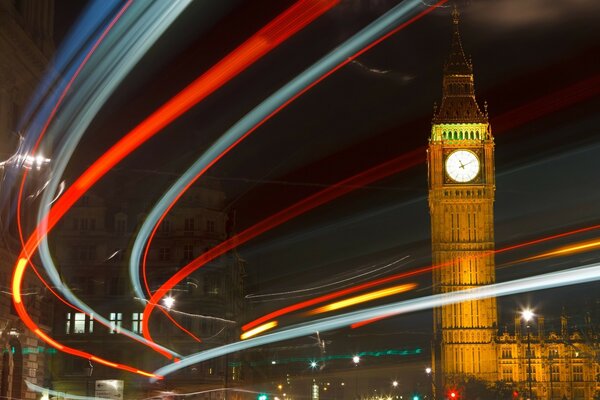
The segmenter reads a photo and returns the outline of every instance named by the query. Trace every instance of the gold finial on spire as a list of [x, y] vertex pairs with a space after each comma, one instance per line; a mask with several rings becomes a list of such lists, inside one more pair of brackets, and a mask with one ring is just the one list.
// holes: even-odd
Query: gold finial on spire
[[456, 26], [457, 25], [459, 24], [459, 20], [460, 14], [457, 7], [456, 3], [454, 3], [452, 12], [453, 22]]

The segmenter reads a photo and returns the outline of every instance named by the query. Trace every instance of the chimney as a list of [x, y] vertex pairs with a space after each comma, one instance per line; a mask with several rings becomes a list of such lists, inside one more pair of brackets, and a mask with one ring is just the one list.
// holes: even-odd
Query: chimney
[[561, 319], [561, 334], [565, 339], [568, 338], [568, 321], [567, 316], [563, 313], [561, 316], [560, 321]]
[[538, 336], [540, 341], [543, 341], [544, 339], [545, 332], [544, 321], [544, 317], [542, 316], [538, 316], [537, 322], [538, 328]]
[[515, 317], [514, 322], [515, 320], [515, 336], [517, 339], [520, 338], [521, 334], [521, 318], [520, 314], [517, 314]]

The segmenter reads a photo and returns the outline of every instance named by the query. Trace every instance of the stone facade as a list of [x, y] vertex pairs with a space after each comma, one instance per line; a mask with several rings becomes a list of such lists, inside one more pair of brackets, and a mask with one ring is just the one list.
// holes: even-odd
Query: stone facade
[[[143, 197], [110, 201], [90, 194], [80, 200], [55, 230], [51, 238], [51, 249], [67, 285], [78, 297], [111, 322], [111, 326], [105, 327], [84, 314], [56, 302], [53, 336], [59, 342], [120, 363], [151, 371], [169, 362], [153, 351], [118, 333], [120, 327], [141, 333], [141, 314], [145, 306], [133, 293], [129, 282], [128, 263], [132, 237], [145, 217], [141, 210], [145, 208]], [[158, 343], [184, 355], [233, 341], [239, 337], [238, 325], [220, 320], [238, 321], [242, 314], [244, 261], [233, 251], [200, 268], [170, 291], [175, 302], [169, 314], [190, 336], [175, 326], [159, 310], [155, 310], [150, 327], [153, 339]], [[148, 256], [147, 278], [151, 290], [155, 290], [179, 269], [208, 249], [225, 240], [230, 233], [230, 220], [224, 209], [224, 193], [217, 188], [204, 186], [191, 187], [159, 227]], [[145, 398], [157, 392], [173, 390], [182, 393], [236, 386], [241, 382], [240, 360], [235, 356], [224, 357], [188, 368], [156, 385], [150, 385], [147, 379], [64, 354], [58, 354], [52, 369], [54, 388], [62, 392], [93, 396], [93, 383], [98, 380], [115, 379], [124, 380], [125, 398]], [[212, 393], [212, 399], [222, 398], [223, 392]]]
[[[0, 163], [11, 157], [17, 149], [20, 139], [16, 132], [19, 116], [40, 80], [54, 50], [53, 39], [54, 1], [25, 0], [21, 1], [0, 0]], [[20, 247], [14, 227], [14, 205], [11, 201], [16, 193], [9, 183], [21, 177], [22, 173], [2, 164], [0, 170], [3, 186], [0, 192], [0, 274], [0, 283], [3, 293], [0, 297], [0, 346], [2, 353], [0, 380], [0, 398], [11, 398], [36, 399], [36, 393], [27, 390], [25, 381], [45, 387], [48, 383], [46, 371], [48, 359], [56, 352], [49, 348], [22, 324], [14, 309], [11, 296], [11, 272]], [[48, 331], [51, 315], [46, 307], [47, 301], [46, 293], [33, 275], [28, 274], [23, 285], [26, 307], [43, 331]], [[34, 181], [38, 178], [33, 174], [29, 181]]]

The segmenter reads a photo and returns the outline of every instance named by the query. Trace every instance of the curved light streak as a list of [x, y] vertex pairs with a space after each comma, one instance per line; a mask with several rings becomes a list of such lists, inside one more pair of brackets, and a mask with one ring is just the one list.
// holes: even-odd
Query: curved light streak
[[[274, 318], [329, 300], [369, 288], [402, 279], [430, 272], [436, 269], [451, 265], [464, 258], [450, 260], [442, 264], [432, 265], [392, 275], [341, 290], [293, 304], [271, 312], [252, 321], [242, 326], [242, 331], [245, 331]], [[484, 257], [526, 247], [577, 234], [600, 229], [600, 224], [595, 225], [553, 235], [509, 246], [496, 250], [484, 252], [476, 256], [469, 257], [474, 258]], [[385, 318], [381, 316], [374, 319], [354, 324], [353, 329]]]
[[[73, 60], [77, 58], [79, 50], [85, 47], [87, 42], [92, 40], [93, 36], [121, 2], [117, 0], [94, 0], [89, 3], [61, 43], [52, 60], [50, 65], [36, 89], [23, 112], [17, 125], [17, 130], [21, 131], [35, 112], [35, 120], [45, 119], [46, 112], [57, 102], [56, 96], [59, 91], [55, 89], [50, 98], [44, 99], [57, 80], [59, 72], [68, 69], [70, 64], [79, 64]], [[34, 120], [27, 131], [36, 131]], [[65, 83], [59, 80], [57, 84], [59, 90]]]
[[[307, 14], [316, 18], [337, 2], [333, 0], [326, 2], [314, 0], [301, 0], [288, 10], [288, 14], [296, 12], [299, 5], [309, 5], [304, 9], [305, 25], [290, 26], [290, 20], [294, 21], [297, 15], [288, 15], [290, 18], [282, 24], [271, 26], [273, 30], [285, 29], [272, 42], [267, 43], [260, 38], [248, 44], [236, 54], [232, 54], [224, 60], [233, 64], [225, 67], [218, 64], [191, 84], [160, 108], [112, 147], [84, 172], [44, 216], [43, 212], [47, 207], [43, 205], [40, 209], [40, 223], [23, 248], [22, 258], [27, 259], [39, 245], [42, 258], [46, 263], [55, 279], [59, 278], [50, 258], [46, 239], [46, 235], [73, 204], [98, 180], [112, 167], [132, 151], [198, 102], [223, 84], [311, 21]], [[189, 3], [189, 0], [178, 2], [159, 2], [165, 9], [154, 18], [157, 25], [173, 19], [173, 14], [166, 11], [183, 7]], [[69, 155], [58, 159], [63, 163], [62, 172], [76, 145], [74, 139], [67, 142]], [[169, 358], [173, 358], [174, 353], [147, 341], [143, 341], [155, 350]], [[165, 30], [155, 29], [154, 34], [159, 35]], [[124, 330], [124, 334], [138, 336]], [[94, 317], [103, 318], [94, 313]], [[83, 123], [91, 122], [91, 118]], [[146, 43], [142, 41], [141, 47]]]
[[[333, 282], [317, 286], [295, 290], [280, 292], [273, 293], [246, 295], [245, 298], [248, 299], [267, 297], [285, 296], [288, 300], [290, 295], [296, 295], [296, 294], [319, 290], [328, 287], [336, 285], [337, 286], [349, 281], [355, 281], [359, 278], [378, 272], [391, 266], [394, 266], [400, 262], [405, 260], [410, 256], [406, 256], [399, 259], [393, 261], [375, 269], [371, 269], [372, 265], [367, 272], [366, 272]], [[382, 275], [384, 273], [379, 273], [374, 276]], [[308, 295], [304, 295], [302, 296], [295, 296], [298, 297], [303, 297]]]
[[[69, 127], [51, 127], [56, 130], [65, 129], [69, 134], [69, 140], [63, 141], [64, 145], [58, 152], [56, 171], [41, 201], [39, 223], [34, 232], [26, 242], [18, 259], [13, 278], [13, 300], [19, 315], [28, 328], [43, 340], [59, 350], [77, 356], [94, 360], [105, 365], [143, 375], [149, 374], [135, 368], [105, 360], [88, 353], [62, 345], [52, 339], [42, 332], [29, 316], [19, 296], [24, 271], [31, 256], [39, 245], [42, 261], [48, 272], [48, 276], [70, 301], [100, 322], [108, 326], [109, 322], [80, 301], [62, 282], [49, 254], [45, 240], [48, 232], [76, 200], [70, 197], [72, 203], [65, 205], [65, 196], [58, 198], [55, 206], [61, 205], [59, 213], [53, 213], [54, 206], [47, 215], [42, 216], [56, 190], [65, 167], [81, 136], [100, 108], [136, 63], [172, 22], [189, 4], [188, 0], [167, 3], [160, 2], [150, 6], [140, 3], [139, 7], [132, 8], [130, 24], [118, 24], [101, 48], [107, 53], [95, 58], [98, 63], [87, 72], [92, 75], [83, 81], [78, 93], [88, 100], [80, 104], [75, 100], [66, 105], [64, 112], [76, 116]], [[177, 354], [163, 347], [147, 341], [143, 337], [122, 329], [122, 333], [149, 346], [156, 351], [170, 358], [175, 358]]]
[[[340, 0], [300, 0], [276, 18], [220, 61], [186, 88], [189, 92], [176, 101], [175, 105], [186, 101], [190, 95], [194, 95], [194, 101], [199, 101], [207, 96], [223, 85], [280, 44], [299, 31], [337, 4]], [[132, 281], [135, 295], [140, 298], [146, 298], [139, 277], [139, 260], [141, 256], [140, 245], [133, 250], [136, 255], [131, 257], [135, 262], [130, 262], [130, 272], [136, 275], [138, 279]], [[147, 280], [145, 282], [146, 292], [151, 293]], [[143, 239], [144, 243], [149, 235], [144, 235]], [[165, 111], [169, 111], [168, 107]]]
[[[131, 281], [138, 297], [142, 297], [139, 267], [143, 245], [156, 230], [161, 220], [188, 188], [208, 169], [223, 157], [229, 151], [282, 109], [327, 77], [357, 57], [405, 27], [432, 11], [432, 6], [415, 15], [416, 9], [423, 4], [417, 0], [407, 0], [392, 9], [317, 62], [272, 95], [240, 120], [213, 144], [171, 187], [150, 212], [143, 224], [134, 243], [130, 260], [130, 271]], [[151, 339], [148, 324], [154, 307], [166, 293], [189, 274], [209, 261], [242, 243], [242, 234], [234, 236], [236, 242], [229, 240], [218, 245], [184, 267], [166, 282], [154, 293], [145, 307], [143, 321], [143, 333], [146, 338]], [[278, 213], [269, 220], [275, 226], [293, 218], [292, 214]], [[246, 241], [271, 227], [263, 223], [261, 228], [253, 232], [249, 230], [244, 231]], [[334, 198], [351, 189], [335, 187], [335, 191], [329, 191]], [[441, 0], [436, 4], [443, 4], [448, 0]]]
[[345, 327], [358, 322], [384, 315], [396, 315], [431, 309], [447, 305], [493, 297], [498, 297], [538, 290], [593, 282], [600, 280], [600, 262], [586, 266], [500, 283], [485, 286], [478, 288], [428, 296], [420, 298], [401, 301], [390, 304], [321, 319], [312, 322], [300, 324], [280, 331], [202, 351], [186, 357], [178, 363], [165, 366], [155, 371], [159, 375], [166, 376], [178, 370], [213, 358], [259, 346], [313, 334], [316, 331], [327, 331]]

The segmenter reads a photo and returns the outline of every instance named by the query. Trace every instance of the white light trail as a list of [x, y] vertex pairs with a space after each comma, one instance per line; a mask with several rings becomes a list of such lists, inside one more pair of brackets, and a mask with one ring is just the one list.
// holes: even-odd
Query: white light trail
[[588, 283], [600, 280], [600, 262], [586, 266], [500, 283], [472, 289], [428, 296], [365, 309], [296, 325], [280, 331], [210, 349], [185, 357], [178, 363], [165, 366], [153, 372], [160, 376], [165, 376], [178, 370], [203, 361], [250, 348], [309, 335], [317, 331], [326, 331], [346, 327], [355, 323], [383, 316], [396, 315], [425, 310], [452, 304], [492, 297], [497, 297], [551, 288]]

